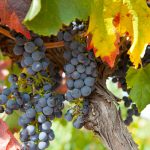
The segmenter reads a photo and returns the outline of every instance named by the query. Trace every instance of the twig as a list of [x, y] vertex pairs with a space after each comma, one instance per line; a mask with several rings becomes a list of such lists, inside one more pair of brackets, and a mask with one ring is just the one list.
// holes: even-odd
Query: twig
[[63, 47], [64, 46], [64, 42], [62, 41], [58, 42], [52, 42], [46, 43], [44, 44], [46, 48], [56, 48]]
[[16, 40], [15, 39], [10, 33], [10, 32], [5, 29], [1, 27], [0, 28], [0, 33], [12, 39], [12, 40]]

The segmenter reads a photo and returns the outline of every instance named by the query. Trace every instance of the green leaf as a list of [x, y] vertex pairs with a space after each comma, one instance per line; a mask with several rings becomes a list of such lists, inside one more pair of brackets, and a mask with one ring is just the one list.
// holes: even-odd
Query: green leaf
[[[38, 14], [37, 13], [36, 8], [35, 10], [33, 3], [36, 1], [32, 1], [32, 4], [30, 10], [29, 10], [27, 15], [24, 20], [24, 24], [28, 27], [28, 29], [32, 30], [36, 33], [43, 35], [57, 34], [58, 30], [62, 27], [62, 24], [66, 24], [67, 25], [76, 18], [83, 19], [87, 19], [90, 13], [91, 3], [93, 1], [88, 0], [84, 1], [86, 0], [52, 0], [54, 1], [46, 0], [41, 0], [41, 3], [41, 4], [36, 4], [39, 6], [41, 5], [41, 8]], [[40, 1], [38, 1], [39, 3], [40, 3]]]
[[14, 134], [14, 132], [18, 132], [21, 128], [22, 127], [18, 125], [18, 120], [21, 114], [22, 113], [17, 112], [19, 111], [14, 111], [13, 114], [9, 115], [5, 115], [3, 118], [3, 122], [4, 120], [7, 124], [9, 128], [9, 130], [11, 130]]
[[140, 111], [145, 108], [146, 105], [150, 103], [150, 64], [148, 65], [143, 68], [137, 69], [133, 69], [135, 68], [130, 67], [127, 73], [126, 79], [128, 87], [131, 88], [130, 95], [131, 99], [136, 103]]

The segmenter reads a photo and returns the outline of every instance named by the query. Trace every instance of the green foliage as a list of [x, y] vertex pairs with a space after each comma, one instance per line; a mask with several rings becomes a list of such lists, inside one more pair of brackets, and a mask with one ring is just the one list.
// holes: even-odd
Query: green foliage
[[[32, 4], [28, 13], [25, 18], [24, 23], [29, 29], [34, 31], [36, 33], [44, 35], [57, 34], [58, 30], [62, 27], [62, 24], [66, 24], [66, 25], [70, 24], [71, 21], [75, 20], [75, 18], [81, 19], [87, 19], [90, 13], [91, 1], [89, 0], [65, 0], [52, 0], [54, 1], [46, 0], [41, 0], [43, 1], [38, 0], [37, 2], [36, 0], [36, 6], [35, 3], [34, 5], [35, 1], [32, 1]], [[40, 8], [41, 6], [41, 10]], [[37, 7], [37, 11], [36, 9]]]
[[130, 67], [127, 73], [126, 79], [128, 87], [131, 88], [130, 95], [131, 99], [136, 103], [140, 111], [145, 108], [146, 105], [149, 104], [150, 100], [150, 64], [148, 65], [143, 68], [137, 69], [132, 68], [134, 67]]
[[21, 128], [21, 126], [18, 126], [18, 121], [17, 121], [19, 118], [21, 114], [17, 111], [14, 111], [13, 114], [9, 115], [3, 114], [0, 115], [0, 118], [4, 119], [2, 120], [6, 122], [9, 128], [9, 130], [13, 132], [13, 133], [19, 131]]
[[52, 126], [56, 135], [55, 135], [56, 137], [54, 141], [52, 141], [49, 147], [47, 150], [81, 150], [106, 150], [103, 145], [95, 135], [91, 132], [83, 129], [79, 130], [73, 128], [72, 123], [69, 123], [67, 122], [66, 126], [64, 126], [61, 124], [60, 123], [60, 119], [59, 121], [55, 121]]

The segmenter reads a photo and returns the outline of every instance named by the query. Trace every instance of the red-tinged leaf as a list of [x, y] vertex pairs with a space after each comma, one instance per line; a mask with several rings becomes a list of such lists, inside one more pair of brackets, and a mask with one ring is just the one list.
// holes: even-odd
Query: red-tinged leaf
[[31, 2], [31, 0], [18, 0], [20, 1], [16, 0], [0, 0], [0, 23], [5, 25], [9, 25], [7, 26], [11, 29], [13, 29], [17, 32], [20, 32], [21, 33], [29, 39], [31, 38], [29, 31], [23, 26], [22, 22], [27, 12]]
[[[89, 37], [88, 49], [94, 48], [93, 49], [96, 57], [101, 57], [101, 59], [105, 62], [111, 67], [115, 66], [114, 65], [116, 56], [119, 54], [119, 49], [118, 42], [119, 44], [120, 35], [113, 23], [114, 16], [116, 15], [116, 11], [113, 9], [108, 8], [109, 5], [109, 7], [111, 6], [113, 2], [111, 0], [109, 1], [103, 1], [97, 0], [99, 1], [94, 1], [91, 11], [89, 25], [88, 29], [87, 34]], [[107, 9], [109, 9], [113, 12], [110, 13], [107, 13]], [[116, 22], [119, 21], [119, 17], [115, 19]], [[117, 5], [116, 2], [115, 5]], [[111, 14], [113, 13], [114, 15]]]
[[13, 135], [9, 130], [7, 125], [1, 118], [0, 120], [0, 150], [20, 150], [21, 148], [20, 144], [18, 142]]

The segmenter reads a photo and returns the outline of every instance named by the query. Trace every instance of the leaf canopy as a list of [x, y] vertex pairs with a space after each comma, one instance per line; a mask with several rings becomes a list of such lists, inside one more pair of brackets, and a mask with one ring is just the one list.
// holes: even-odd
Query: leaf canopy
[[[39, 3], [37, 8], [38, 10], [41, 5], [41, 8], [39, 12], [35, 11], [35, 5], [31, 5], [30, 9], [24, 21], [24, 23], [29, 29], [34, 31], [36, 33], [44, 35], [49, 35], [54, 34], [56, 35], [59, 29], [62, 28], [62, 24], [68, 25], [71, 21], [75, 20], [75, 18], [83, 19], [87, 19], [87, 18], [90, 14], [91, 1], [89, 0], [71, 0], [73, 1], [67, 0], [54, 0], [52, 1], [46, 0], [44, 1], [40, 1], [36, 2]], [[34, 1], [31, 2], [34, 3]]]
[[145, 108], [146, 105], [150, 103], [150, 64], [143, 68], [137, 69], [136, 69], [132, 67], [131, 66], [127, 73], [126, 79], [128, 87], [131, 88], [130, 95], [131, 99], [136, 103], [140, 111]]

